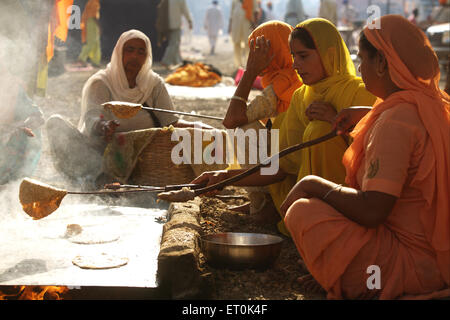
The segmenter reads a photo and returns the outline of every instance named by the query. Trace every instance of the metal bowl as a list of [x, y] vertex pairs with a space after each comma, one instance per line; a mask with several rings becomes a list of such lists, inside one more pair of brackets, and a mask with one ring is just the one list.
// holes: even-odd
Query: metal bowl
[[252, 269], [265, 269], [271, 266], [279, 256], [281, 249], [283, 238], [274, 235], [255, 233], [235, 233], [229, 232], [225, 233], [212, 234], [201, 237], [202, 248], [208, 264], [216, 268], [243, 269], [251, 268]]

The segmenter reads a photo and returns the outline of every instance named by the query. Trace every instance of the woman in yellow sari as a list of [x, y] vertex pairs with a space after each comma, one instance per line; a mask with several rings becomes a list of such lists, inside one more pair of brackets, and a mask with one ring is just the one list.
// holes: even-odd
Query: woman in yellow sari
[[[288, 109], [281, 124], [279, 134], [279, 146], [280, 150], [295, 144], [310, 140], [326, 134], [332, 130], [332, 122], [337, 113], [344, 108], [361, 105], [368, 106], [373, 104], [375, 97], [366, 90], [361, 79], [356, 76], [355, 68], [344, 42], [334, 25], [325, 19], [317, 18], [304, 21], [295, 28], [290, 37], [290, 46], [294, 61], [293, 66], [301, 77], [303, 85], [294, 92]], [[300, 179], [309, 174], [317, 175], [338, 183], [344, 183], [345, 169], [341, 162], [342, 157], [348, 145], [342, 137], [337, 137], [322, 144], [299, 151], [280, 159], [278, 173], [271, 175], [263, 175], [258, 172], [235, 183], [236, 186], [257, 186], [270, 185], [271, 196], [276, 208], [280, 213], [280, 206], [293, 186]], [[216, 172], [206, 172], [193, 181], [193, 183], [205, 183], [212, 184], [240, 173], [241, 169]], [[280, 220], [279, 229], [282, 233], [289, 234]]]

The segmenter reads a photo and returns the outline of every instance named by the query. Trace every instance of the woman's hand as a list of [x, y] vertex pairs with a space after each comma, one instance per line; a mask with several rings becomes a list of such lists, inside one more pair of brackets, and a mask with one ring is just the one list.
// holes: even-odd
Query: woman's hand
[[336, 110], [333, 105], [327, 102], [323, 102], [317, 101], [312, 103], [307, 107], [307, 108], [305, 112], [306, 115], [310, 121], [314, 120], [318, 120], [325, 121], [330, 123], [334, 123], [333, 122], [337, 114]]
[[333, 122], [333, 128], [336, 129], [338, 136], [345, 133], [349, 133], [352, 129], [371, 109], [371, 107], [352, 107], [346, 108], [341, 110], [336, 116]]
[[255, 77], [259, 75], [269, 66], [275, 55], [269, 56], [270, 46], [270, 40], [266, 40], [264, 36], [258, 36], [257, 38], [250, 41], [250, 49], [246, 67], [246, 72], [248, 72], [255, 76]]
[[[227, 170], [218, 170], [216, 171], [208, 171], [203, 173], [192, 181], [191, 184], [206, 184], [206, 186], [209, 186], [220, 182], [230, 177]], [[207, 196], [212, 196], [218, 193], [221, 190], [214, 190], [203, 194]]]
[[100, 120], [97, 124], [97, 131], [99, 135], [103, 137], [106, 142], [110, 142], [115, 132], [117, 127], [120, 125], [119, 121], [115, 120], [107, 120], [109, 121], [104, 120]]
[[300, 199], [303, 198], [310, 198], [307, 193], [304, 189], [304, 179], [302, 179], [291, 189], [283, 203], [281, 204], [280, 209], [280, 210], [283, 215], [284, 216], [289, 208], [295, 201]]

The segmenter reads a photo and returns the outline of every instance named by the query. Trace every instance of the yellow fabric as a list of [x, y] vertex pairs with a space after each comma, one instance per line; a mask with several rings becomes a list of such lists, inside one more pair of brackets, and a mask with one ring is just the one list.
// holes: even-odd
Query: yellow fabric
[[81, 18], [81, 24], [80, 22], [82, 43], [85, 43], [87, 39], [87, 23], [90, 18], [93, 18], [98, 20], [100, 17], [100, 5], [99, 0], [89, 0], [89, 1], [86, 5]]
[[87, 41], [83, 46], [80, 54], [78, 58], [81, 62], [82, 61], [86, 62], [88, 58], [97, 66], [101, 63], [101, 52], [100, 35], [100, 31], [98, 26], [94, 18], [90, 18], [86, 23], [87, 27]]
[[[291, 103], [281, 124], [280, 129], [279, 148], [282, 150], [292, 145], [317, 138], [330, 132], [332, 127], [328, 122], [320, 121], [309, 121], [305, 114], [306, 108], [314, 101], [330, 102], [335, 108], [337, 112], [345, 108], [358, 105], [370, 106], [375, 102], [376, 98], [366, 90], [361, 78], [356, 77], [355, 67], [351, 59], [347, 48], [335, 26], [325, 19], [316, 18], [305, 21], [296, 26], [307, 29], [314, 40], [328, 76], [324, 79], [312, 85], [304, 85], [295, 91], [292, 97]], [[280, 159], [280, 168], [288, 174], [287, 178], [279, 183], [269, 186], [270, 192], [275, 205], [278, 210], [288, 193], [295, 183], [307, 175], [313, 174], [338, 183], [344, 183], [345, 177], [345, 169], [342, 163], [342, 157], [348, 145], [341, 137], [337, 137], [312, 147], [295, 152]], [[279, 227], [281, 232], [288, 233], [281, 221]]]

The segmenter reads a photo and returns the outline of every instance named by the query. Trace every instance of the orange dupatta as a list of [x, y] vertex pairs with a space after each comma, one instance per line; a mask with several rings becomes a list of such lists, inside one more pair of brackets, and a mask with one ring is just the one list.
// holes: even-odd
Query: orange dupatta
[[54, 38], [55, 36], [61, 40], [66, 41], [68, 33], [68, 26], [67, 22], [70, 16], [67, 12], [69, 7], [73, 5], [73, 0], [55, 0], [51, 18], [48, 27], [48, 34], [46, 52], [47, 62], [50, 62], [54, 54]]
[[418, 171], [412, 182], [415, 187], [420, 190], [428, 205], [420, 214], [421, 222], [427, 239], [435, 250], [437, 262], [444, 280], [449, 286], [450, 282], [450, 185], [450, 115], [449, 96], [439, 88], [440, 71], [437, 58], [427, 38], [421, 30], [399, 15], [387, 15], [380, 18], [381, 28], [377, 29], [364, 28], [364, 33], [371, 44], [385, 55], [391, 79], [402, 90], [393, 94], [383, 101], [379, 99], [368, 114], [359, 122], [351, 134], [355, 139], [344, 155], [343, 162], [347, 172], [346, 182], [351, 186], [357, 188], [356, 176], [364, 151], [364, 137], [381, 113], [401, 103], [407, 102], [416, 106], [419, 115], [427, 131], [431, 142], [427, 151], [419, 166]]
[[252, 39], [255, 41], [258, 36], [264, 36], [266, 40], [270, 40], [270, 45], [269, 56], [275, 55], [270, 64], [264, 72], [261, 82], [264, 89], [271, 84], [278, 99], [277, 110], [278, 114], [284, 112], [288, 109], [293, 94], [302, 84], [301, 80], [297, 73], [293, 68], [293, 62], [290, 51], [289, 42], [289, 36], [293, 29], [290, 25], [281, 21], [269, 21], [258, 26], [251, 34], [248, 39], [249, 44]]

